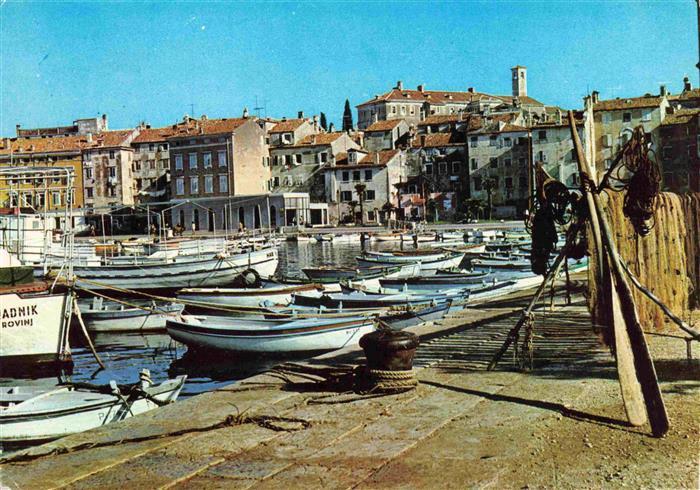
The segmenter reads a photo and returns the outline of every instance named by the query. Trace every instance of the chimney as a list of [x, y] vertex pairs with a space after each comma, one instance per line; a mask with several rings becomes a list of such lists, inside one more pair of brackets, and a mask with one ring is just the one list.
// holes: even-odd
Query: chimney
[[202, 114], [201, 116], [201, 120], [203, 121], [207, 121], [208, 119], [206, 114]]
[[282, 122], [286, 122], [287, 120], [286, 116], [283, 116], [281, 119]]
[[249, 116], [248, 108], [246, 107], [244, 107], [243, 113], [242, 117], [244, 118], [248, 118]]
[[593, 91], [591, 94], [591, 99], [593, 104], [597, 104], [599, 101], [599, 92], [597, 91]]
[[421, 84], [417, 86], [417, 90], [422, 93], [423, 92], [425, 91], [425, 87], [424, 84]]
[[688, 77], [684, 77], [683, 81], [684, 83], [684, 92], [692, 90], [692, 86], [690, 81]]
[[334, 123], [331, 122], [329, 126], [329, 133], [331, 133], [335, 131], [335, 128]]
[[374, 155], [374, 163], [378, 165], [379, 163], [379, 152], [375, 152]]
[[667, 95], [667, 89], [666, 85], [662, 84], [661, 86], [660, 84], [660, 90], [659, 92], [662, 97]]
[[187, 114], [184, 114], [183, 118], [183, 122], [187, 123], [188, 122], [190, 118], [189, 114], [185, 113]]
[[470, 93], [474, 93], [475, 91], [474, 87], [468, 87], [467, 92]]
[[319, 127], [319, 119], [317, 115], [314, 115], [312, 119], [313, 123], [313, 127], [315, 131], [318, 131]]
[[21, 126], [20, 124], [16, 124], [16, 135], [19, 136], [19, 134]]
[[403, 84], [401, 80], [400, 80], [398, 81], [397, 82], [396, 89], [401, 90], [403, 90]]
[[298, 111], [297, 118], [298, 119], [303, 119], [304, 117], [304, 112], [302, 111]]

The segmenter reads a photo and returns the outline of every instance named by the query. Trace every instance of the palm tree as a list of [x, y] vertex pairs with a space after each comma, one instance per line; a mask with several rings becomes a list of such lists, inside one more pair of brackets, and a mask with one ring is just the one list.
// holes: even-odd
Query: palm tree
[[355, 211], [358, 205], [358, 201], [352, 200], [347, 203], [348, 207], [349, 206], [353, 223], [357, 222], [356, 221], [355, 215]]
[[364, 196], [366, 188], [366, 184], [356, 184], [355, 189], [358, 195], [360, 211], [360, 220], [362, 225], [364, 225], [364, 214], [363, 210]]
[[490, 220], [492, 219], [493, 199], [493, 192], [498, 186], [497, 181], [494, 177], [489, 177], [484, 180], [483, 187], [487, 194], [488, 219]]
[[389, 201], [388, 201], [382, 206], [382, 210], [386, 215], [387, 222], [388, 222], [392, 219], [391, 216], [394, 211], [395, 213], [396, 207]]

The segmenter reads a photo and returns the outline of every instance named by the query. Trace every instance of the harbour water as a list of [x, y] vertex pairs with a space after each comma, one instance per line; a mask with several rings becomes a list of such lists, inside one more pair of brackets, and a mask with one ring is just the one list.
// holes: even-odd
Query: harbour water
[[[0, 386], [9, 386], [17, 383], [52, 386], [60, 379], [81, 382], [107, 384], [111, 379], [123, 384], [137, 381], [139, 369], [150, 369], [152, 379], [157, 382], [180, 374], [188, 374], [188, 379], [180, 396], [184, 398], [215, 389], [266, 370], [280, 362], [281, 358], [268, 358], [226, 354], [219, 358], [201, 358], [190, 355], [185, 346], [173, 341], [165, 332], [156, 334], [121, 333], [117, 334], [92, 334], [95, 347], [107, 369], [100, 369], [89, 349], [81, 341], [81, 336], [73, 334], [72, 339], [73, 366], [72, 373], [63, 373], [49, 377], [32, 377], [31, 373], [21, 380], [14, 378], [0, 378]], [[350, 242], [310, 242], [306, 243], [284, 242], [279, 245], [279, 273], [286, 277], [303, 277], [302, 268], [321, 265], [356, 266], [355, 257], [362, 251], [358, 240]], [[397, 249], [401, 243], [371, 243], [373, 249]], [[513, 273], [500, 274], [502, 280], [512, 277]], [[412, 245], [407, 245], [406, 249], [413, 249]], [[521, 277], [523, 273], [514, 273]]]

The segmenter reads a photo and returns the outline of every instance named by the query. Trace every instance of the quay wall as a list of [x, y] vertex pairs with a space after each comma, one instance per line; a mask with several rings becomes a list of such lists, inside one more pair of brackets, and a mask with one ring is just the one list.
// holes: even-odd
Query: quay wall
[[[700, 195], [680, 195], [666, 192], [661, 194], [650, 233], [646, 236], [637, 235], [629, 220], [623, 213], [623, 193], [607, 192], [603, 197], [606, 207], [606, 212], [619, 253], [631, 271], [641, 283], [659, 298], [677, 315], [686, 317], [690, 309], [698, 306], [698, 287], [700, 276], [698, 257], [700, 253], [700, 243], [698, 239], [698, 220], [700, 216]], [[653, 303], [630, 283], [641, 322], [645, 330], [665, 331], [677, 329], [674, 324], [665, 322], [665, 316], [658, 306]], [[604, 317], [599, 288], [594, 279], [599, 266], [594, 253], [591, 253], [589, 272], [589, 305], [596, 323], [604, 325], [611, 324]], [[589, 239], [589, 247], [594, 242]]]

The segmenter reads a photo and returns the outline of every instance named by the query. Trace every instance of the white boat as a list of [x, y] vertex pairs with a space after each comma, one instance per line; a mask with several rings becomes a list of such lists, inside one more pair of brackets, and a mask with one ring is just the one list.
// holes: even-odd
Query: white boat
[[405, 232], [393, 232], [391, 233], [381, 233], [372, 235], [372, 239], [379, 242], [402, 242], [402, 234]]
[[186, 288], [177, 292], [177, 298], [187, 304], [187, 312], [192, 313], [210, 312], [217, 309], [210, 306], [223, 306], [231, 308], [239, 307], [248, 308], [266, 307], [272, 305], [281, 305], [285, 306], [291, 303], [293, 294], [301, 292], [319, 290], [319, 286], [315, 284], [302, 284], [298, 285], [279, 285], [260, 288]]
[[414, 263], [420, 265], [422, 274], [432, 274], [438, 269], [449, 269], [455, 267], [459, 267], [466, 253], [443, 253], [436, 256], [418, 256], [382, 257], [365, 255], [357, 258], [358, 263], [361, 267], [382, 266], [388, 266], [398, 263]]
[[333, 234], [320, 234], [315, 236], [316, 241], [321, 242], [331, 242], [335, 239]]
[[231, 284], [237, 277], [251, 270], [262, 278], [269, 278], [275, 274], [278, 264], [278, 252], [274, 247], [232, 255], [221, 253], [202, 259], [190, 256], [178, 257], [172, 260], [145, 261], [127, 264], [94, 266], [85, 266], [75, 265], [73, 268], [78, 286], [93, 290], [116, 288], [135, 290], [168, 290], [192, 287], [213, 286], [223, 286]]
[[357, 344], [364, 334], [374, 331], [374, 320], [368, 316], [272, 320], [257, 320], [215, 316], [194, 316], [184, 315], [178, 320], [167, 320], [167, 331], [172, 338], [195, 349], [212, 349], [239, 352], [250, 352], [274, 354], [336, 350], [349, 345]]
[[100, 297], [95, 297], [91, 302], [79, 304], [82, 318], [88, 330], [96, 332], [118, 332], [163, 330], [167, 318], [181, 313], [184, 306], [176, 303], [156, 302], [155, 301], [147, 302], [128, 300], [128, 302], [141, 307], [131, 307], [122, 303], [111, 301], [105, 301]]
[[21, 365], [36, 364], [59, 364], [70, 360], [70, 351], [68, 343], [68, 333], [72, 310], [72, 299], [68, 293], [50, 293], [46, 283], [33, 281], [30, 267], [2, 267], [3, 277], [23, 272], [29, 277], [20, 284], [0, 286], [0, 370], [5, 371], [12, 371]]
[[531, 262], [524, 260], [512, 260], [482, 259], [475, 259], [471, 261], [471, 265], [475, 268], [482, 269], [486, 268], [489, 269], [522, 270], [528, 270], [532, 267]]
[[50, 440], [122, 420], [158, 407], [157, 406], [175, 401], [184, 384], [186, 376], [180, 376], [154, 386], [146, 369], [141, 374], [141, 380], [134, 385], [118, 386], [113, 381], [109, 386], [92, 389], [81, 388], [79, 384], [57, 387], [50, 390], [34, 391], [28, 388], [18, 387], [0, 387], [0, 441], [1, 445], [33, 443]]
[[436, 241], [436, 233], [407, 234], [402, 234], [402, 241], [412, 243], [419, 242], [417, 243]]

